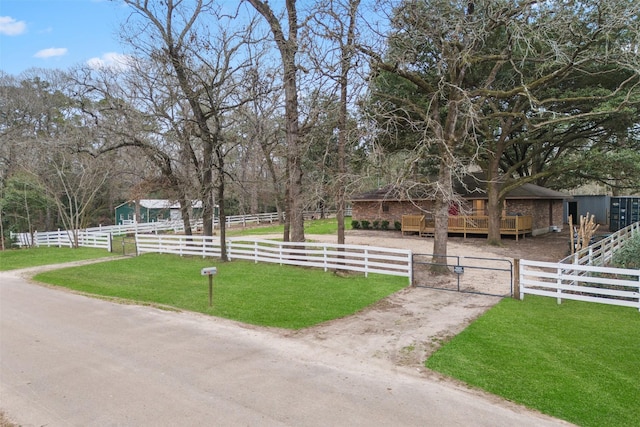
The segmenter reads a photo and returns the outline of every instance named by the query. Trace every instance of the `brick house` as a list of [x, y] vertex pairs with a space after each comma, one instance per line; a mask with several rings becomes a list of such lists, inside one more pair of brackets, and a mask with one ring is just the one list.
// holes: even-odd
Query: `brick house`
[[[532, 220], [532, 235], [542, 234], [552, 230], [561, 230], [564, 223], [564, 201], [572, 198], [569, 195], [533, 184], [528, 183], [514, 189], [507, 194], [505, 198], [502, 216], [530, 216]], [[385, 187], [351, 197], [352, 211], [352, 219], [358, 221], [389, 221], [391, 228], [396, 221], [400, 222], [403, 215], [424, 215], [428, 218], [432, 218], [433, 200], [417, 197], [398, 196], [396, 191], [389, 187]], [[465, 202], [463, 206], [452, 206], [450, 210], [450, 216], [465, 215], [475, 217], [487, 216], [486, 206], [487, 202], [486, 191], [486, 185], [474, 175], [468, 175], [462, 183], [458, 183], [455, 187], [455, 191]]]

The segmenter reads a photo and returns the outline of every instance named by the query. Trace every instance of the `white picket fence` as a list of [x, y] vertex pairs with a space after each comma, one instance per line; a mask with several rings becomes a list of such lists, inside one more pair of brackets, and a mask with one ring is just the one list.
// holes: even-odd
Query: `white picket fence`
[[608, 264], [616, 251], [622, 247], [627, 240], [640, 235], [640, 222], [636, 222], [612, 234], [604, 239], [597, 242], [571, 255], [560, 261], [562, 263], [581, 265], [603, 266]]
[[[155, 233], [169, 231], [177, 232], [183, 229], [183, 224], [179, 221], [160, 221], [149, 223], [132, 223], [123, 225], [95, 227], [79, 230], [79, 246], [83, 246], [101, 248], [111, 251], [111, 237], [114, 236], [139, 233]], [[71, 232], [59, 229], [55, 231], [29, 233], [10, 233], [10, 238], [16, 241], [17, 245], [21, 247], [26, 247], [55, 246], [59, 247], [66, 246], [72, 246]]]
[[[137, 223], [129, 220], [120, 225], [92, 227], [79, 231], [83, 233], [103, 235], [109, 233], [114, 236], [143, 233], [154, 233], [172, 231], [176, 233], [184, 231], [184, 224], [182, 220], [161, 220], [156, 222], [144, 223]], [[55, 231], [27, 233], [10, 233], [10, 238], [15, 241], [19, 247], [44, 246], [65, 246], [69, 245], [64, 236], [66, 232], [59, 229]], [[279, 222], [280, 218], [279, 213], [267, 213], [227, 216], [225, 223], [228, 228], [239, 227], [245, 227], [250, 225], [271, 224]], [[303, 213], [306, 219], [319, 218], [322, 213], [315, 211], [308, 211]], [[202, 230], [202, 219], [191, 221], [192, 230]], [[220, 227], [220, 220], [216, 218], [213, 224], [214, 229]], [[88, 245], [86, 246], [108, 248], [106, 242], [101, 245], [95, 246]], [[335, 213], [330, 211], [323, 212], [327, 217]], [[345, 213], [351, 215], [350, 209]]]
[[161, 253], [174, 254], [182, 256], [187, 255], [192, 255], [204, 257], [221, 257], [220, 240], [218, 236], [209, 236], [195, 235], [191, 236], [162, 234], [158, 235], [150, 234], [135, 234], [136, 248], [138, 255], [146, 253]]
[[624, 269], [572, 264], [554, 263], [525, 260], [520, 260], [519, 286], [520, 298], [524, 299], [525, 294], [539, 295], [556, 298], [559, 304], [564, 299], [593, 302], [637, 308], [640, 312], [640, 269]]
[[[238, 259], [251, 260], [257, 263], [263, 262], [322, 268], [326, 271], [330, 269], [337, 269], [349, 271], [362, 272], [366, 275], [370, 273], [408, 277], [411, 284], [412, 272], [412, 252], [408, 250], [376, 247], [363, 245], [345, 245], [318, 243], [283, 242], [261, 239], [232, 238], [227, 241], [227, 253], [230, 260]], [[220, 257], [220, 241], [214, 237], [171, 235], [136, 234], [136, 245], [139, 254], [152, 252], [182, 255], [211, 256]]]
[[525, 260], [520, 260], [519, 285], [520, 298], [523, 299], [525, 294], [531, 294], [557, 298], [559, 304], [564, 299], [576, 300], [631, 307], [640, 309], [640, 270], [605, 267], [613, 257], [616, 251], [623, 247], [625, 242], [640, 235], [640, 221], [622, 229], [602, 240], [564, 259], [558, 263], [553, 263]]
[[[58, 231], [40, 233], [36, 232], [32, 235], [28, 233], [11, 233], [11, 238], [17, 240], [19, 246], [24, 247], [32, 246], [41, 247], [73, 247], [73, 243], [74, 239], [73, 232], [64, 230], [56, 230]], [[102, 248], [110, 252], [112, 250], [111, 243], [112, 245], [111, 233], [100, 231], [78, 230], [78, 245], [82, 247]]]

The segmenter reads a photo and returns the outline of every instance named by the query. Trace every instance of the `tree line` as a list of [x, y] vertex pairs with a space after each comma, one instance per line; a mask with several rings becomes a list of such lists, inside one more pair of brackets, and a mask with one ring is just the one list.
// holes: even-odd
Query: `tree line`
[[528, 182], [564, 191], [590, 183], [600, 183], [616, 194], [640, 189], [640, 146], [638, 112], [640, 82], [638, 5], [632, 0], [545, 1], [361, 0], [283, 1], [278, 8], [266, 1], [247, 0], [236, 5], [210, 0], [148, 2], [140, 0], [124, 0], [131, 12], [119, 34], [130, 56], [118, 66], [95, 68], [83, 64], [68, 70], [29, 70], [16, 77], [0, 73], [0, 220], [3, 232], [82, 227], [110, 221], [115, 204], [154, 196], [180, 202], [186, 231], [190, 233], [190, 200], [203, 200], [204, 235], [212, 235], [214, 209], [218, 205], [221, 225], [228, 214], [278, 211], [285, 225], [284, 241], [304, 242], [303, 210], [335, 208], [339, 220], [338, 243], [344, 243], [344, 210], [350, 194], [383, 186], [396, 196], [433, 198], [436, 229], [434, 252], [446, 256], [448, 209], [460, 200], [453, 190], [453, 180], [480, 169], [486, 181], [491, 242], [500, 241], [499, 221], [506, 192]]

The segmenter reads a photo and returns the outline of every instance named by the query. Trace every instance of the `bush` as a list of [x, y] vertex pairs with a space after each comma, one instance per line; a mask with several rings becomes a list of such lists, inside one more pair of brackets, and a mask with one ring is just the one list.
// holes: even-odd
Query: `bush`
[[399, 221], [394, 221], [394, 227], [396, 231], [401, 231], [402, 227], [401, 222]]
[[632, 238], [625, 243], [624, 246], [615, 253], [612, 261], [614, 265], [619, 268], [636, 269], [640, 268], [640, 234]]
[[356, 220], [352, 220], [354, 221], [351, 221], [351, 225], [352, 229], [360, 229], [360, 222]]
[[389, 228], [389, 221], [383, 220], [382, 222], [381, 220], [380, 228], [383, 230], [388, 230]]
[[370, 228], [370, 222], [366, 220], [362, 220], [361, 223], [361, 224], [362, 229], [366, 229], [365, 230]]
[[380, 221], [378, 220], [374, 220], [372, 223], [372, 228], [375, 229], [379, 229], [380, 227]]

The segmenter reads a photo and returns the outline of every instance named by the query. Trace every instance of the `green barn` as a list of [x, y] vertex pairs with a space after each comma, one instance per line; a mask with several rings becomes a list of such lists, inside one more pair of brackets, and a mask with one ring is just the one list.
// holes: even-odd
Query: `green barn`
[[[179, 203], [164, 199], [141, 199], [137, 201], [128, 201], [119, 205], [115, 209], [115, 223], [119, 225], [135, 223], [144, 223], [171, 220], [180, 221], [182, 217]], [[192, 201], [192, 206], [191, 219], [197, 219], [202, 217], [202, 201]]]

